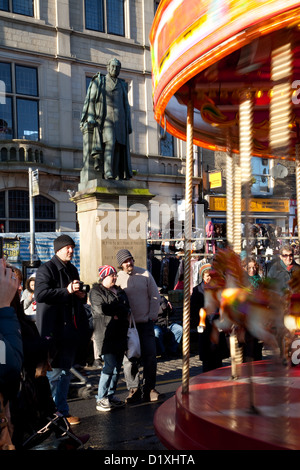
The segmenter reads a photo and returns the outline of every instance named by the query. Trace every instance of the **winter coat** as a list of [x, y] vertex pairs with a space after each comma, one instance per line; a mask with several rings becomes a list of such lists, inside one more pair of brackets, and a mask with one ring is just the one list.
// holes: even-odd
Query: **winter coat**
[[37, 302], [36, 319], [37, 327], [42, 338], [50, 338], [50, 355], [52, 359], [51, 364], [53, 368], [71, 368], [74, 364], [75, 359], [79, 359], [77, 355], [86, 349], [91, 334], [89, 328], [87, 315], [84, 306], [85, 300], [78, 297], [74, 294], [69, 294], [67, 287], [72, 280], [79, 280], [79, 275], [75, 266], [70, 263], [64, 263], [55, 255], [52, 259], [41, 266], [37, 272], [35, 286], [35, 298]]
[[5, 403], [13, 394], [17, 393], [20, 381], [20, 374], [23, 362], [23, 347], [20, 326], [15, 310], [11, 307], [5, 307], [0, 309], [0, 393], [3, 393]]
[[268, 273], [267, 277], [276, 281], [276, 287], [278, 291], [282, 294], [284, 294], [284, 290], [288, 289], [288, 283], [291, 278], [292, 274], [295, 270], [299, 269], [300, 267], [296, 262], [293, 262], [293, 266], [289, 271], [286, 267], [282, 261], [280, 259], [280, 261], [273, 263]]
[[135, 320], [136, 324], [141, 323], [147, 323], [149, 320], [156, 321], [160, 304], [160, 295], [156, 284], [153, 277], [150, 272], [142, 268], [134, 266], [132, 273], [130, 275], [123, 271], [118, 272], [117, 284], [124, 290], [129, 300], [131, 310]]
[[159, 307], [157, 322], [156, 320], [155, 325], [157, 325], [161, 327], [168, 327], [169, 325], [169, 319], [173, 312], [171, 305], [163, 295], [161, 295], [160, 298], [160, 309]]
[[117, 293], [112, 292], [101, 284], [97, 284], [91, 289], [89, 299], [90, 297], [91, 309], [93, 318], [94, 332], [93, 338], [100, 354], [112, 354], [123, 355], [127, 348], [127, 332], [129, 324], [128, 317], [130, 311], [128, 299], [125, 293], [120, 287], [116, 287]]

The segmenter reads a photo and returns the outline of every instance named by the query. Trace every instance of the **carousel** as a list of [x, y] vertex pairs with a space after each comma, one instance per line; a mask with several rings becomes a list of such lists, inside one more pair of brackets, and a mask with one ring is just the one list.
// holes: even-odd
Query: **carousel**
[[[284, 159], [295, 163], [297, 203], [297, 224], [300, 228], [300, 130], [300, 2], [291, 0], [246, 1], [228, 1], [161, 0], [150, 33], [152, 64], [153, 96], [155, 119], [164, 130], [187, 143], [185, 191], [185, 231], [182, 383], [174, 396], [159, 407], [155, 415], [154, 424], [157, 435], [166, 448], [181, 450], [212, 449], [300, 449], [300, 439], [298, 431], [300, 424], [300, 373], [295, 332], [299, 329], [300, 305], [300, 280], [296, 277], [291, 281], [289, 293], [283, 297], [278, 297], [270, 285], [263, 283], [259, 291], [253, 292], [244, 280], [240, 259], [242, 243], [241, 226], [243, 213], [246, 230], [246, 242], [253, 178], [251, 168], [251, 157], [271, 159], [278, 172]], [[193, 152], [193, 145], [226, 152], [226, 187], [227, 233], [228, 248], [220, 251], [213, 260], [213, 285], [205, 294], [205, 316], [219, 308], [220, 318], [215, 330], [231, 330], [231, 366], [202, 374], [190, 380], [189, 375], [190, 340], [190, 320]], [[241, 364], [235, 358], [237, 331], [248, 330], [272, 350], [273, 356], [270, 360]]]

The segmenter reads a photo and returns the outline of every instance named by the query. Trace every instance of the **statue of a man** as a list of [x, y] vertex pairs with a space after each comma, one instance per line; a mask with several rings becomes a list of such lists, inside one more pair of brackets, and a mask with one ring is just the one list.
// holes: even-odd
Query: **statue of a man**
[[94, 166], [95, 170], [100, 171], [101, 167], [101, 161], [104, 160], [104, 179], [128, 179], [132, 177], [129, 141], [129, 135], [132, 131], [130, 109], [128, 99], [128, 88], [126, 82], [118, 77], [121, 67], [121, 62], [115, 58], [108, 61], [107, 68], [108, 72], [106, 76], [99, 72], [93, 77], [88, 89], [84, 104], [80, 126], [82, 131], [87, 127], [94, 127], [92, 147], [89, 152], [94, 161]]

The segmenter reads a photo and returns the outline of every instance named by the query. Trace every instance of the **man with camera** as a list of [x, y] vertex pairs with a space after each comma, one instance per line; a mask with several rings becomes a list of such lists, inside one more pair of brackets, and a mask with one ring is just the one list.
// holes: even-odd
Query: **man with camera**
[[36, 323], [41, 336], [49, 341], [49, 356], [51, 368], [47, 373], [53, 398], [59, 412], [66, 417], [71, 425], [78, 424], [80, 419], [69, 415], [69, 410], [67, 399], [71, 375], [70, 370], [78, 356], [86, 347], [90, 338], [88, 319], [84, 306], [86, 302], [86, 290], [79, 278], [78, 270], [71, 262], [73, 257], [75, 244], [72, 238], [67, 235], [62, 235], [54, 240], [54, 249], [55, 255], [38, 269], [36, 276], [35, 291], [35, 296], [37, 304], [36, 317]]

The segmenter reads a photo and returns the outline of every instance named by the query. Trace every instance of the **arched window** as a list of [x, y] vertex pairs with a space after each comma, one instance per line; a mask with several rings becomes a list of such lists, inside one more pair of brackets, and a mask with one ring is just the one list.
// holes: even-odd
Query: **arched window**
[[3, 147], [2, 149], [1, 147], [1, 161], [7, 161], [7, 154], [8, 156], [7, 148]]
[[[3, 224], [5, 232], [30, 232], [29, 207], [29, 192], [24, 190], [11, 190], [0, 191], [0, 225]], [[34, 196], [35, 222], [35, 232], [50, 232], [55, 231], [56, 227], [55, 216], [55, 203], [42, 195]]]

